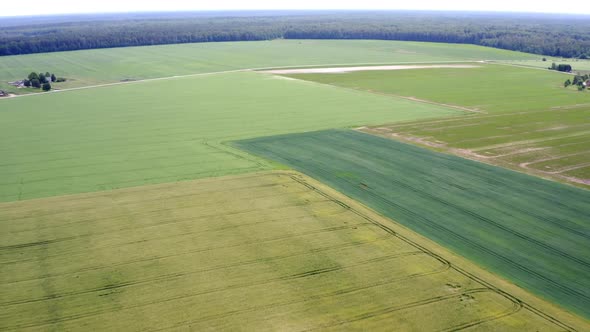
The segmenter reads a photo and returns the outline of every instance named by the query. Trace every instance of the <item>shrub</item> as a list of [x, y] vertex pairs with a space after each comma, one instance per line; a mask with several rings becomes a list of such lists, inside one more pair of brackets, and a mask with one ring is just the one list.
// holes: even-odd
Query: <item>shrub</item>
[[41, 88], [41, 83], [39, 79], [32, 79], [31, 82], [31, 86], [34, 88]]

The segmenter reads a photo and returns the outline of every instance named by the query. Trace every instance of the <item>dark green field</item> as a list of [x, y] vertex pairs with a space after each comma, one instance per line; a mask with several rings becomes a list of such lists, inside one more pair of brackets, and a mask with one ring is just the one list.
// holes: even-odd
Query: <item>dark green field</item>
[[288, 165], [325, 183], [400, 223], [505, 277], [522, 287], [588, 318], [590, 314], [590, 266], [590, 223], [587, 213], [590, 209], [590, 191], [573, 187], [445, 154], [440, 154], [414, 146], [358, 132], [341, 130], [329, 130], [316, 132], [269, 137], [240, 141], [234, 144], [248, 151]]

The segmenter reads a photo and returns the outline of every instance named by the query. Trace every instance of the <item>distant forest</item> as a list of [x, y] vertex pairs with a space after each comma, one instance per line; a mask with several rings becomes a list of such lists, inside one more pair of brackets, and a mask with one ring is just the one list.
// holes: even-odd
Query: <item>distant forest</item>
[[574, 15], [442, 12], [388, 11], [384, 12], [338, 11], [305, 12], [257, 11], [251, 12], [161, 13], [117, 14], [0, 18], [0, 56], [22, 54], [103, 48], [182, 43], [267, 40], [280, 38], [289, 39], [369, 39], [415, 41], [473, 44], [551, 56], [590, 58], [590, 16]]

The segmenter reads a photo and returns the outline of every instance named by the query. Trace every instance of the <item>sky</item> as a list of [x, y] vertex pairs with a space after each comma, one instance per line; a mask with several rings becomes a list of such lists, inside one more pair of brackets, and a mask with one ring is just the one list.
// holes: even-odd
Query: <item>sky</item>
[[394, 9], [433, 10], [501, 11], [590, 14], [590, 1], [586, 0], [551, 1], [545, 0], [490, 0], [486, 1], [474, 0], [422, 0], [418, 1], [358, 0], [349, 1], [345, 0], [253, 0], [246, 1], [232, 0], [199, 0], [195, 1], [187, 0], [37, 0], [13, 1], [1, 1], [0, 8], [0, 16], [17, 16], [84, 13], [128, 12], [147, 11], [173, 11], [196, 10], [226, 10], [247, 9], [251, 10], [270, 9]]

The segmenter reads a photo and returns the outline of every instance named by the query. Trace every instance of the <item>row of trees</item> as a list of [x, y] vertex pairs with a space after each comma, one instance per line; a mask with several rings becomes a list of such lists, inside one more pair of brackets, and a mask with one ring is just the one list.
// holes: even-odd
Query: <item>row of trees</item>
[[3, 27], [0, 19], [0, 55], [8, 55], [85, 49], [179, 43], [264, 40], [279, 38], [292, 39], [369, 39], [419, 41], [475, 44], [552, 56], [586, 58], [590, 56], [590, 21], [587, 17], [538, 14], [503, 14], [420, 12], [261, 12], [244, 14], [219, 12], [210, 14], [197, 13], [173, 14], [162, 13], [140, 16], [111, 15], [107, 17], [99, 16], [84, 16], [57, 18], [37, 24], [29, 18], [20, 21], [13, 19]]
[[567, 79], [564, 83], [564, 87], [566, 88], [572, 85], [577, 87], [579, 91], [583, 91], [589, 88], [590, 88], [587, 84], [587, 83], [590, 79], [590, 75], [588, 74], [584, 74], [586, 75], [575, 75], [573, 79], [573, 81], [569, 79]]

